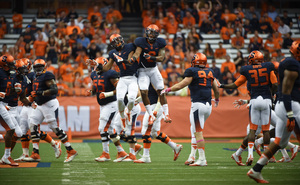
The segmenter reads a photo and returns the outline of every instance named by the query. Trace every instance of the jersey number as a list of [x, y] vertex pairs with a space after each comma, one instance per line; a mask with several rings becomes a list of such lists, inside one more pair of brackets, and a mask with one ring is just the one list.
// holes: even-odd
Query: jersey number
[[12, 85], [11, 87], [11, 82], [9, 81], [7, 82], [6, 93], [5, 91], [6, 95], [9, 95], [11, 91]]
[[33, 91], [37, 91], [38, 89], [39, 83], [38, 82], [34, 82], [33, 85]]
[[104, 80], [102, 79], [98, 79], [100, 80], [94, 80], [94, 84], [96, 85], [97, 91], [98, 92], [105, 92], [105, 87]]
[[[156, 51], [150, 51], [147, 53], [151, 56], [156, 56], [156, 54], [157, 56]], [[155, 61], [148, 59], [150, 60], [146, 60], [149, 62], [153, 62]]]
[[211, 71], [210, 70], [207, 76], [205, 72], [206, 71], [198, 71], [198, 74], [199, 78], [203, 78], [204, 80], [204, 82], [203, 83], [199, 83], [199, 85], [204, 86], [206, 86], [207, 82], [207, 77], [209, 79], [213, 79], [213, 75]]
[[[251, 73], [251, 79], [252, 77], [255, 81], [255, 83], [253, 83], [252, 82], [251, 87], [256, 87], [260, 85], [261, 86], [268, 85], [269, 83], [269, 76], [267, 72], [267, 68], [260, 68], [262, 69], [258, 69], [258, 73], [257, 70], [249, 70], [250, 75]], [[258, 80], [259, 77], [265, 77], [265, 81], [263, 81], [259, 82], [259, 78]]]

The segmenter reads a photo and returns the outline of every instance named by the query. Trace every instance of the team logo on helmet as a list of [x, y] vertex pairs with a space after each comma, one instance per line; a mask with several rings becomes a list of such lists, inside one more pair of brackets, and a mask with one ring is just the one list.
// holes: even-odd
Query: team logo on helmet
[[250, 65], [263, 63], [264, 59], [264, 58], [263, 54], [259, 51], [255, 50], [256, 51], [253, 51], [249, 54], [248, 59], [248, 64]]
[[38, 59], [34, 61], [33, 67], [34, 71], [37, 75], [41, 75], [44, 71], [46, 67], [46, 62], [42, 59]]
[[207, 57], [202, 53], [196, 53], [193, 57], [192, 61], [191, 62], [192, 67], [198, 66], [201, 67], [205, 67], [207, 64]]
[[110, 36], [110, 42], [111, 46], [117, 50], [121, 50], [124, 46], [125, 44], [124, 40], [122, 36], [118, 34], [114, 34]]
[[146, 29], [146, 37], [150, 42], [154, 42], [157, 38], [159, 34], [159, 29], [157, 25], [153, 24], [149, 25]]
[[290, 49], [290, 53], [292, 53], [292, 54], [296, 59], [296, 60], [300, 61], [300, 42], [298, 41], [294, 41], [291, 46]]

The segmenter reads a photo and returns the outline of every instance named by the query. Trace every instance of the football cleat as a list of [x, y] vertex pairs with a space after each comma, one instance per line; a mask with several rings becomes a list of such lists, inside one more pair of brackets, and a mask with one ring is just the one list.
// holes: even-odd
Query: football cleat
[[30, 157], [26, 157], [22, 160], [24, 161], [29, 162], [40, 162], [41, 158], [40, 160], [40, 155], [38, 153], [32, 152], [32, 154]]
[[260, 144], [256, 145], [254, 143], [254, 148], [258, 155], [261, 156]]
[[207, 161], [204, 159], [200, 160], [202, 159], [198, 159], [197, 161], [192, 164], [189, 164], [189, 166], [207, 166]]
[[117, 159], [113, 160], [113, 162], [120, 162], [124, 160], [128, 155], [125, 151], [120, 151], [122, 152], [118, 152]]
[[242, 157], [241, 156], [237, 156], [235, 153], [231, 155], [231, 158], [235, 161], [237, 165], [241, 166], [245, 166], [246, 165], [242, 163]]
[[298, 152], [299, 146], [300, 145], [294, 145], [296, 146], [290, 149], [292, 153], [291, 158], [292, 161], [296, 156]]
[[55, 152], [55, 157], [58, 158], [60, 157], [62, 152], [61, 147], [61, 142], [60, 141], [56, 141], [54, 146], [53, 147], [53, 148]]
[[146, 157], [148, 156], [144, 156], [138, 160], [134, 160], [134, 163], [151, 163], [151, 161], [150, 156]]
[[271, 163], [276, 163], [276, 159], [273, 155], [272, 158], [270, 158], [268, 162]]
[[64, 162], [65, 163], [71, 162], [78, 154], [73, 148], [72, 150], [68, 151], [67, 149], [67, 153], [68, 155]]
[[288, 158], [283, 157], [279, 160], [275, 162], [280, 163], [288, 163], [292, 161], [291, 158], [288, 157]]
[[14, 161], [11, 157], [6, 158], [3, 156], [1, 160], [2, 165], [3, 164], [6, 164], [12, 166], [19, 166], [19, 164]]
[[164, 122], [167, 123], [171, 123], [172, 121], [172, 120], [169, 115], [165, 115]]
[[129, 156], [128, 156], [122, 161], [127, 162], [134, 162], [132, 161], [136, 160], [136, 156], [131, 153], [130, 152]]
[[252, 168], [248, 171], [247, 175], [249, 175], [247, 176], [254, 180], [258, 183], [265, 183], [265, 184], [269, 183], [268, 181], [264, 180], [260, 172], [255, 172]]
[[104, 162], [112, 160], [110, 158], [110, 157], [109, 153], [107, 153], [103, 151], [101, 156], [97, 158], [93, 159], [98, 162]]
[[178, 158], [181, 151], [183, 147], [183, 146], [179, 144], [178, 143], [173, 151], [174, 151], [174, 159], [172, 160], [176, 161]]
[[153, 124], [156, 119], [154, 116], [149, 115], [148, 124], [149, 126], [153, 125]]
[[247, 158], [246, 166], [247, 164], [247, 166], [251, 166], [253, 161], [253, 157], [251, 156]]
[[13, 161], [19, 162], [24, 161], [23, 159], [30, 156], [23, 154], [18, 158]]
[[135, 150], [136, 156], [143, 148], [143, 146], [139, 144], [136, 144], [135, 146]]
[[190, 155], [188, 159], [185, 161], [185, 165], [189, 165], [194, 163], [195, 161], [195, 157]]

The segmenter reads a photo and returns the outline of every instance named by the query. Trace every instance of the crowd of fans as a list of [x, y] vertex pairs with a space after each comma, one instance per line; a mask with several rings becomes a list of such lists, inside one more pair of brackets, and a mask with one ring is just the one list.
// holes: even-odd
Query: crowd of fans
[[[263, 4], [260, 13], [252, 6], [244, 8], [240, 2], [232, 11], [218, 0], [214, 3], [201, 1], [192, 4], [183, 2], [166, 4], [160, 2], [147, 4], [141, 15], [143, 19], [142, 24], [144, 28], [151, 24], [156, 24], [160, 29], [161, 34], [165, 35], [167, 43], [164, 62], [158, 65], [167, 87], [173, 85], [181, 80], [185, 69], [190, 67], [190, 62], [194, 54], [201, 49], [208, 59], [212, 59], [210, 66], [214, 71], [217, 78], [223, 83], [230, 83], [239, 77], [239, 69], [247, 63], [247, 53], [241, 53], [241, 49], [264, 51], [265, 61], [279, 61], [284, 57], [280, 49], [289, 47], [293, 41], [291, 31], [293, 23], [285, 10], [281, 18], [273, 5]], [[22, 58], [26, 57], [32, 60], [40, 58], [47, 61], [47, 70], [52, 71], [56, 76], [61, 95], [82, 95], [85, 88], [90, 88], [91, 84], [89, 74], [84, 76], [83, 69], [89, 70], [85, 64], [86, 58], [94, 59], [107, 53], [111, 48], [106, 42], [111, 34], [120, 33], [120, 22], [123, 18], [121, 12], [109, 5], [100, 7], [96, 5], [88, 9], [86, 17], [79, 16], [74, 8], [60, 8], [56, 10], [50, 8], [47, 13], [40, 7], [37, 12], [36, 18], [52, 18], [56, 20], [53, 27], [47, 21], [41, 29], [34, 18], [22, 33], [23, 16], [15, 11], [12, 18], [13, 24], [12, 28], [4, 16], [0, 16], [0, 39], [5, 33], [21, 34], [14, 47], [8, 49], [5, 43], [2, 48], [1, 54], [10, 54], [17, 58]], [[209, 43], [203, 44], [203, 34], [218, 34], [223, 42], [219, 42], [219, 48], [214, 50]], [[223, 47], [224, 44], [230, 44], [232, 48], [237, 49], [237, 55], [233, 60]], [[242, 88], [232, 91], [225, 91], [223, 95], [230, 96], [247, 93]], [[216, 65], [215, 59], [226, 59], [220, 70]], [[265, 41], [260, 37], [259, 33], [269, 34]], [[134, 34], [127, 42], [134, 42]], [[245, 44], [244, 39], [251, 39], [249, 44]], [[247, 38], [247, 34], [254, 34], [252, 38]], [[182, 30], [189, 30], [186, 35]]]

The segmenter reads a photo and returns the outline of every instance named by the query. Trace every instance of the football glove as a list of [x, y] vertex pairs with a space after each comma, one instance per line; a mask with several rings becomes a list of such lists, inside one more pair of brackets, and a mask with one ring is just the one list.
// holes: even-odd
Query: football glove
[[86, 96], [91, 96], [92, 94], [92, 90], [86, 90], [85, 95]]
[[12, 108], [10, 106], [6, 105], [5, 106], [6, 110], [8, 111]]
[[167, 89], [162, 90], [160, 94], [162, 95], [165, 94], [169, 93], [171, 90], [171, 88], [167, 88]]
[[219, 99], [212, 99], [213, 102], [214, 100], [214, 106], [217, 107], [219, 103]]
[[115, 58], [116, 58], [118, 63], [121, 62], [123, 62], [123, 58], [119, 56], [114, 53], [113, 54]]
[[157, 58], [146, 53], [143, 54], [143, 55], [146, 60], [151, 60], [155, 61], [156, 59]]
[[14, 88], [17, 93], [21, 93], [22, 92], [22, 88], [20, 83], [15, 83]]
[[248, 103], [248, 101], [246, 100], [241, 99], [237, 100], [234, 100], [236, 101], [232, 103], [236, 105], [233, 107], [237, 108], [241, 108], [239, 107], [241, 106]]
[[34, 101], [31, 105], [32, 108], [35, 109], [37, 108], [37, 105]]
[[137, 58], [133, 56], [128, 62], [130, 64], [134, 64], [132, 63], [137, 62]]
[[287, 129], [290, 133], [291, 132], [294, 130], [295, 124], [295, 118], [293, 112], [294, 111], [290, 111], [288, 112], [287, 113], [287, 118], [288, 116], [287, 125]]
[[0, 98], [3, 99], [5, 98], [6, 93], [2, 92], [0, 92]]
[[99, 94], [99, 98], [102, 99], [113, 96], [114, 94], [114, 92], [112, 91], [108, 92], [103, 92]]
[[34, 100], [35, 99], [31, 96], [33, 95], [29, 95], [27, 98], [30, 103], [32, 103]]

